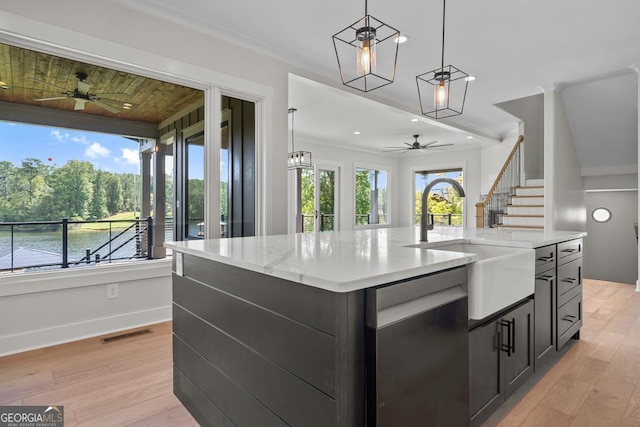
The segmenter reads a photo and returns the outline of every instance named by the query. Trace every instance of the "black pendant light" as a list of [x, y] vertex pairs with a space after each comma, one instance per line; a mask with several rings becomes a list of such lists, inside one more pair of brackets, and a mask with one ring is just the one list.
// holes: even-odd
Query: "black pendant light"
[[454, 116], [462, 114], [466, 97], [468, 82], [471, 80], [468, 74], [451, 65], [444, 65], [445, 37], [445, 20], [446, 0], [443, 0], [442, 46], [441, 63], [441, 67], [416, 76], [419, 97], [422, 114], [435, 119], [440, 119]]
[[307, 151], [295, 151], [294, 138], [294, 115], [297, 109], [293, 108], [289, 108], [288, 112], [291, 114], [291, 138], [292, 150], [288, 153], [287, 158], [287, 165], [289, 170], [296, 169], [304, 169], [313, 167], [311, 156], [311, 152]]
[[368, 7], [367, 0], [365, 0], [365, 16], [356, 22], [332, 36], [342, 82], [345, 85], [366, 92], [388, 85], [394, 81], [397, 61], [399, 31], [368, 14]]

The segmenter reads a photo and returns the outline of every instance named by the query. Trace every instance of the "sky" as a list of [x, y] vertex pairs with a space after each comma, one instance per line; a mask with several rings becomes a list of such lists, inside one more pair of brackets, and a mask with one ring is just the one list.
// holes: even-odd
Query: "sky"
[[24, 158], [36, 158], [48, 165], [61, 167], [70, 160], [88, 161], [97, 169], [114, 173], [139, 173], [139, 165], [138, 144], [121, 136], [48, 127], [5, 122], [0, 121], [0, 161], [9, 161], [19, 167]]

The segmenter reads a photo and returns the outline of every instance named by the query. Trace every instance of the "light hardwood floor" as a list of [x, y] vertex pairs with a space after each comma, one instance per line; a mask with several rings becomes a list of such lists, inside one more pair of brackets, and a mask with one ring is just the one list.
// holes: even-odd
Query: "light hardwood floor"
[[[0, 358], [0, 405], [65, 405], [66, 426], [198, 426], [172, 393], [171, 323], [162, 323], [151, 327], [154, 333], [105, 344], [95, 338]], [[500, 419], [488, 421], [487, 426], [640, 426], [640, 297], [631, 285], [585, 280], [584, 289], [584, 324], [580, 337], [558, 362]]]

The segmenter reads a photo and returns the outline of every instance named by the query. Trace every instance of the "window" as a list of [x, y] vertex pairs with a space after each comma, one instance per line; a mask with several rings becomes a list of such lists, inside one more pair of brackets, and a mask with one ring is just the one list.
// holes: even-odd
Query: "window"
[[118, 135], [6, 122], [0, 122], [0, 143], [10, 148], [0, 153], [0, 271], [35, 271], [62, 267], [71, 268], [150, 257], [148, 232], [151, 224], [146, 218], [152, 212], [144, 211], [144, 218], [138, 219], [144, 206], [150, 206], [141, 197], [140, 147], [149, 143], [144, 138], [127, 138]]
[[612, 215], [610, 210], [606, 208], [602, 207], [601, 207], [594, 209], [592, 212], [592, 217], [596, 222], [601, 223], [608, 222], [611, 218]]
[[[429, 223], [439, 225], [463, 226], [463, 198], [458, 196], [456, 192], [450, 184], [446, 183], [441, 183], [436, 185], [429, 191]], [[414, 224], [419, 224], [422, 210], [422, 195], [428, 183], [438, 178], [449, 178], [457, 181], [463, 186], [463, 172], [461, 168], [460, 169], [430, 170], [415, 171], [414, 176], [414, 186], [415, 190], [414, 199], [414, 214], [413, 218]]]
[[372, 169], [360, 167], [356, 167], [355, 172], [355, 225], [359, 226], [371, 224], [389, 224], [388, 211], [388, 172], [383, 170]]

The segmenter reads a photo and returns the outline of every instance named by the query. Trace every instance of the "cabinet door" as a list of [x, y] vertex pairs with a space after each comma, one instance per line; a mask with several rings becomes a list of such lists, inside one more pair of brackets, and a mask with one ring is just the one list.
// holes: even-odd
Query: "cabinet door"
[[507, 398], [533, 374], [534, 355], [533, 346], [533, 301], [529, 300], [528, 302], [516, 308], [504, 316], [500, 324], [504, 331], [502, 344], [506, 344], [511, 349], [507, 353], [505, 359], [505, 398]]
[[501, 338], [499, 328], [498, 321], [494, 321], [484, 326], [478, 327], [469, 333], [469, 354], [470, 396], [471, 426], [478, 426], [492, 414], [504, 401], [504, 395], [501, 370], [502, 364], [500, 345]]
[[535, 307], [534, 328], [535, 369], [537, 369], [545, 363], [555, 352], [556, 310], [556, 285], [555, 268], [544, 274], [537, 276], [535, 280], [534, 309]]

